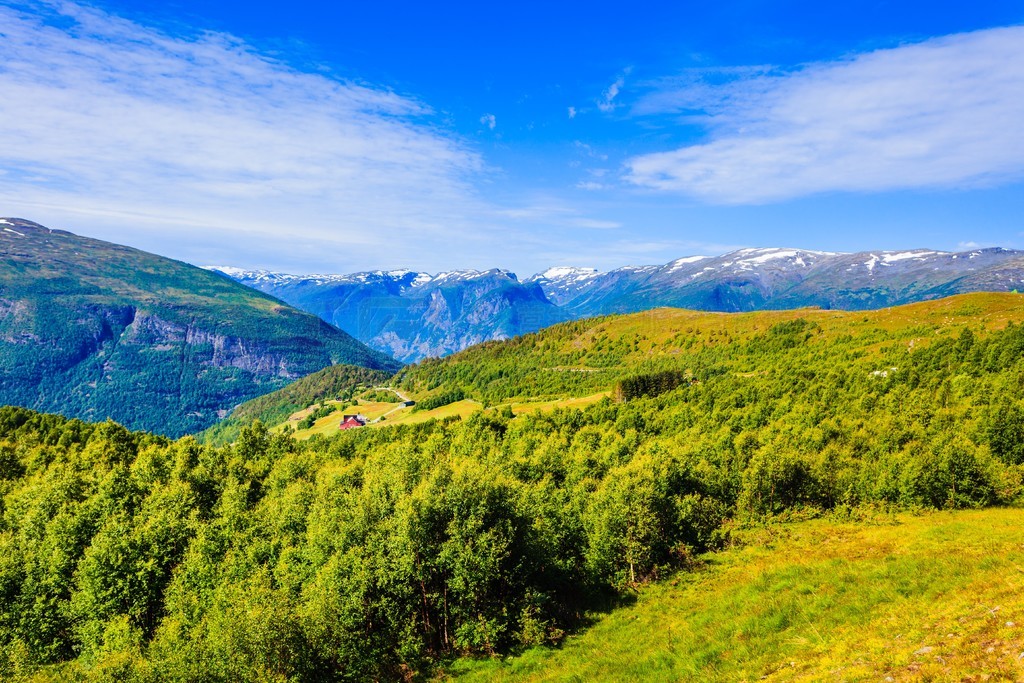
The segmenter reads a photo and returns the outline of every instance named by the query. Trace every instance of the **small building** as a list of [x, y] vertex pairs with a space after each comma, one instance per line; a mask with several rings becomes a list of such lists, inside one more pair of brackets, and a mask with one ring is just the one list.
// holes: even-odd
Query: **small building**
[[399, 407], [410, 407], [415, 406], [416, 402], [412, 400], [408, 400], [401, 403]]
[[344, 415], [343, 420], [339, 425], [339, 430], [345, 430], [365, 426], [367, 422], [366, 416], [357, 414], [355, 415]]

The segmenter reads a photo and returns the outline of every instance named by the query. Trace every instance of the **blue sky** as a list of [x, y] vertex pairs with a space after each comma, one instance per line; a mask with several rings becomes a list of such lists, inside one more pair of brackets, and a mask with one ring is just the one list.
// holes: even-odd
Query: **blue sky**
[[1024, 248], [1024, 5], [1013, 2], [456, 3], [197, 2], [142, 3], [117, 0], [89, 4], [0, 1], [0, 212], [190, 261], [301, 272], [338, 272], [401, 267], [425, 270], [508, 267], [524, 276], [553, 265], [613, 266], [665, 262], [686, 254], [717, 254], [744, 246], [789, 246], [837, 251], [923, 247], [951, 250], [993, 245]]

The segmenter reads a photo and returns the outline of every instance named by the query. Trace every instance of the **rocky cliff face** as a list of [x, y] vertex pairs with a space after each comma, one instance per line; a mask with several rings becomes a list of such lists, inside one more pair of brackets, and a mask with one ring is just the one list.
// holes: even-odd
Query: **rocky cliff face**
[[235, 405], [340, 361], [394, 372], [401, 365], [318, 318], [213, 273], [148, 253], [45, 228], [29, 221], [0, 218], [0, 402], [93, 420], [114, 419], [127, 426], [175, 436], [202, 430]]

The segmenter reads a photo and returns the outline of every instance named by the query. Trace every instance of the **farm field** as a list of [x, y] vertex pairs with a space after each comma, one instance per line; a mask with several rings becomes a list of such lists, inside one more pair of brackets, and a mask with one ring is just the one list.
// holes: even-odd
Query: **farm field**
[[[434, 419], [442, 420], [450, 417], [467, 418], [474, 413], [485, 409], [480, 402], [470, 399], [466, 399], [430, 410], [413, 411], [411, 407], [403, 408], [394, 403], [360, 401], [358, 407], [338, 401], [326, 401], [330, 405], [347, 406], [317, 420], [311, 428], [295, 430], [294, 436], [298, 439], [306, 439], [314, 435], [328, 436], [335, 433], [345, 414], [359, 413], [366, 416], [371, 422], [368, 426], [376, 428], [392, 425], [404, 425], [419, 424]], [[547, 412], [560, 408], [581, 408], [595, 403], [608, 396], [610, 392], [599, 392], [588, 396], [549, 400], [504, 403], [486, 410], [500, 410], [509, 406], [515, 415], [530, 414], [536, 411]], [[286, 422], [272, 427], [272, 431], [281, 431], [288, 425], [295, 427], [299, 421], [308, 415], [314, 409], [306, 408], [291, 415]]]
[[811, 520], [733, 532], [735, 547], [701, 557], [700, 568], [639, 589], [634, 604], [597, 617], [593, 627], [567, 639], [560, 648], [538, 647], [505, 658], [461, 659], [449, 666], [440, 680], [517, 682], [614, 680], [687, 681], [893, 681], [1020, 681], [1024, 673], [1024, 509], [1001, 509], [870, 516], [855, 521]]

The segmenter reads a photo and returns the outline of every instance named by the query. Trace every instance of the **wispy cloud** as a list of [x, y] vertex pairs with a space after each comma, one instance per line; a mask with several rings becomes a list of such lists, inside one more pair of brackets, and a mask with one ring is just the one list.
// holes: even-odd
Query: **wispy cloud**
[[567, 114], [569, 119], [573, 119], [575, 118], [577, 114], [577, 109], [573, 106], [569, 106], [567, 110]]
[[614, 111], [617, 106], [615, 100], [618, 96], [625, 83], [625, 78], [630, 74], [630, 69], [625, 69], [615, 80], [602, 94], [601, 98], [596, 103], [600, 111], [607, 113]]
[[[0, 6], [0, 199], [6, 212], [19, 206], [28, 217], [63, 216], [71, 225], [118, 225], [137, 234], [167, 232], [169, 227], [208, 235], [205, 249], [246, 251], [246, 244], [262, 238], [270, 250], [300, 239], [318, 243], [321, 255], [333, 245], [360, 243], [367, 249], [363, 263], [403, 258], [403, 247], [422, 239], [479, 233], [479, 216], [490, 211], [476, 198], [473, 183], [485, 169], [480, 155], [434, 125], [429, 106], [389, 90], [295, 69], [228, 35], [209, 33], [177, 37], [81, 5], [33, 3], [30, 10]], [[211, 245], [212, 233], [223, 235], [219, 248]], [[391, 238], [386, 242], [372, 236], [385, 233]], [[133, 243], [152, 244], [153, 239], [135, 239]]]
[[690, 74], [637, 102], [635, 114], [668, 114], [709, 126], [708, 141], [667, 152], [641, 155], [627, 161], [627, 178], [637, 185], [701, 197], [718, 203], [762, 203], [829, 191], [883, 191], [908, 188], [971, 187], [1019, 178], [1024, 168], [1024, 52], [1024, 27], [1016, 26], [954, 35], [858, 55], [836, 62], [810, 64], [791, 71], [769, 71], [763, 66], [728, 72]]
[[597, 229], [601, 230], [622, 228], [622, 224], [615, 221], [602, 220], [586, 218], [575, 218], [570, 221], [571, 226], [589, 229]]
[[573, 145], [578, 152], [586, 157], [605, 161], [608, 159], [608, 155], [598, 151], [592, 146], [579, 140], [574, 140]]
[[488, 114], [483, 115], [480, 119], [480, 123], [493, 131], [496, 127], [496, 118], [494, 114]]

